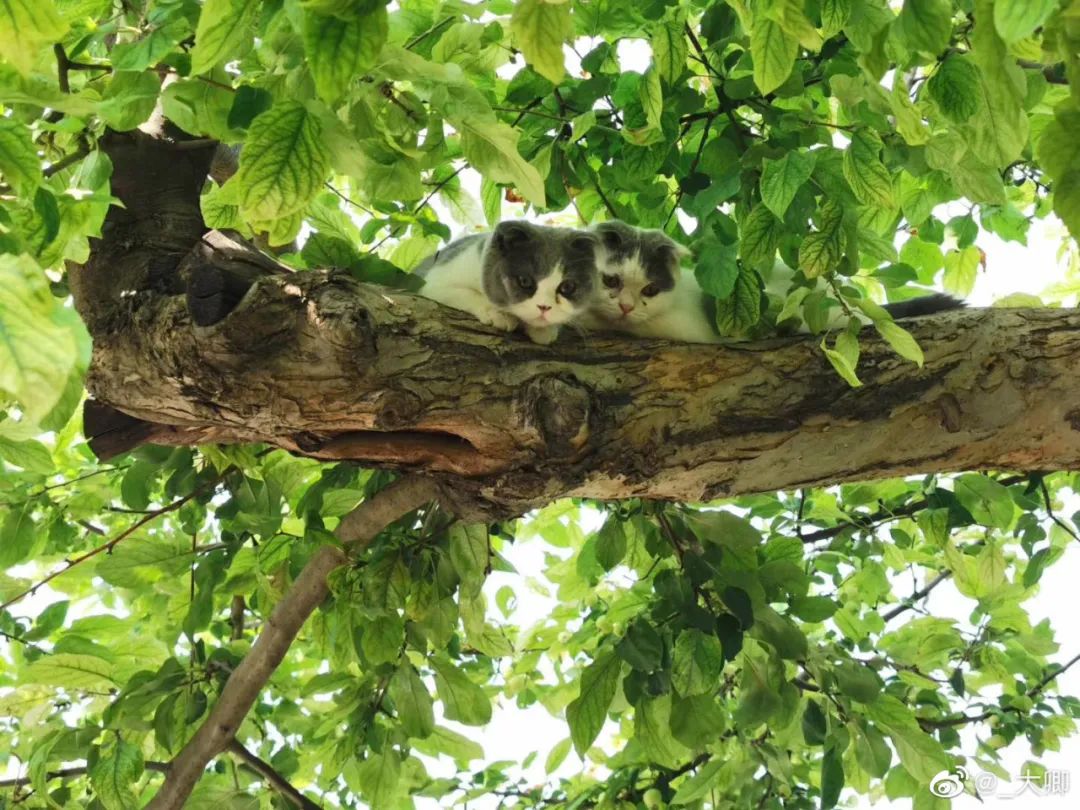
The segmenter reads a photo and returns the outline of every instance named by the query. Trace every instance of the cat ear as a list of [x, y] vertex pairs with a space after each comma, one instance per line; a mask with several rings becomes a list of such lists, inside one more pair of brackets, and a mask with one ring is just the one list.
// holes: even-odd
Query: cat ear
[[530, 241], [533, 235], [533, 231], [527, 223], [516, 221], [503, 221], [496, 226], [493, 236], [497, 245], [504, 248], [512, 248], [519, 247]]
[[594, 251], [600, 242], [599, 238], [594, 234], [589, 232], [577, 231], [570, 239], [569, 246], [572, 251], [584, 253]]
[[672, 250], [676, 258], [681, 261], [682, 259], [692, 256], [692, 251], [687, 247], [678, 243], [672, 242]]
[[594, 226], [594, 231], [601, 239], [605, 247], [616, 252], [624, 245], [623, 236], [623, 230], [626, 226], [619, 222], [613, 221], [600, 223]]

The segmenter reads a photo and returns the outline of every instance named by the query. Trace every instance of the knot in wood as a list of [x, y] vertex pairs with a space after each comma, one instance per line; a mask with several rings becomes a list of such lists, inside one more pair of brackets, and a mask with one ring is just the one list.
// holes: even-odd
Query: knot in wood
[[518, 396], [517, 407], [520, 411], [524, 427], [535, 434], [540, 449], [543, 455], [554, 458], [564, 458], [576, 455], [585, 446], [590, 434], [590, 420], [592, 413], [592, 397], [589, 389], [572, 375], [568, 374], [540, 376], [530, 380]]

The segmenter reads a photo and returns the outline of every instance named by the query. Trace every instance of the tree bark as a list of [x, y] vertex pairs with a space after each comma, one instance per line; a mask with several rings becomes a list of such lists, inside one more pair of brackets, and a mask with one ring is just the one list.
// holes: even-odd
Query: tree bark
[[[125, 209], [114, 209], [87, 265], [71, 269], [76, 302], [95, 339], [88, 387], [97, 402], [128, 414], [133, 420], [86, 419], [99, 452], [110, 453], [140, 443], [266, 442], [303, 455], [430, 474], [459, 509], [510, 514], [566, 495], [608, 499], [639, 496], [685, 501], [908, 474], [983, 468], [1034, 470], [1080, 468], [1080, 311], [1029, 309], [966, 310], [905, 322], [927, 354], [923, 369], [898, 357], [867, 328], [861, 337], [860, 388], [851, 388], [835, 374], [812, 337], [783, 338], [763, 343], [708, 346], [566, 334], [550, 348], [491, 330], [467, 316], [415, 295], [362, 283], [339, 271], [291, 272], [244, 243], [204, 228], [197, 216], [198, 179], [206, 174], [196, 150], [173, 152], [160, 140], [114, 136], [110, 148]], [[136, 157], [141, 175], [174, 171], [152, 196], [130, 177]]]

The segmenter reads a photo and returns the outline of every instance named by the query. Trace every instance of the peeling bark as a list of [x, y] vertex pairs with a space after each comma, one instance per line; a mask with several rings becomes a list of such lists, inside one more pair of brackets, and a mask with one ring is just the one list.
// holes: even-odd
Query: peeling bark
[[[707, 346], [567, 334], [548, 348], [486, 328], [468, 316], [415, 295], [357, 282], [342, 271], [291, 272], [249, 246], [196, 224], [199, 158], [141, 137], [111, 145], [118, 178], [115, 190], [128, 207], [114, 210], [87, 266], [72, 269], [75, 299], [94, 336], [94, 357], [87, 385], [96, 400], [138, 420], [127, 424], [87, 418], [99, 452], [116, 452], [138, 443], [266, 442], [303, 455], [437, 475], [460, 506], [512, 513], [562, 496], [671, 498], [684, 501], [907, 474], [980, 468], [1073, 469], [1080, 467], [1080, 313], [1074, 310], [1022, 309], [966, 310], [905, 322], [927, 354], [920, 370], [865, 330], [859, 372], [865, 386], [852, 390], [834, 373], [812, 338], [777, 339], [766, 343]], [[130, 155], [180, 169], [153, 197], [124, 176]]]

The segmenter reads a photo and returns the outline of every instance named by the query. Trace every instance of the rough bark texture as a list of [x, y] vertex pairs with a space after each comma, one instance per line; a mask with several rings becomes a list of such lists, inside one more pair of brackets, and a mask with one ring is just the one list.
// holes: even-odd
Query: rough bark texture
[[[866, 329], [859, 372], [865, 386], [853, 390], [835, 374], [811, 337], [722, 347], [566, 335], [550, 348], [492, 331], [467, 316], [417, 296], [362, 283], [336, 271], [292, 273], [237, 240], [203, 229], [196, 198], [207, 158], [193, 150], [171, 153], [163, 142], [117, 136], [109, 148], [117, 171], [116, 191], [128, 208], [115, 209], [89, 263], [72, 271], [77, 304], [94, 336], [94, 358], [87, 386], [97, 400], [137, 420], [87, 419], [100, 452], [114, 452], [137, 443], [267, 442], [305, 455], [434, 474], [458, 506], [512, 512], [568, 495], [610, 498], [637, 496], [696, 501], [729, 495], [903, 474], [978, 468], [1080, 469], [1080, 312], [1073, 310], [967, 310], [905, 322], [927, 354], [924, 369], [901, 359]], [[150, 196], [141, 183], [170, 171]], [[125, 165], [139, 160], [138, 183]]]

